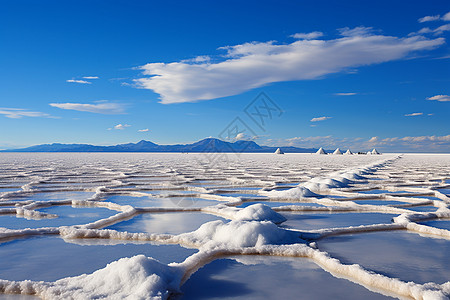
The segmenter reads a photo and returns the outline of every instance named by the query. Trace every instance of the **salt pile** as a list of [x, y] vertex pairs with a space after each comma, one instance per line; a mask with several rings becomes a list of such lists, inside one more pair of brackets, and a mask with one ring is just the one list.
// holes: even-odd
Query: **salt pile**
[[321, 146], [316, 153], [317, 154], [327, 154]]
[[346, 149], [348, 150], [343, 154], [346, 155], [353, 155], [353, 154], [350, 149]]
[[284, 153], [280, 148], [276, 148], [278, 149], [273, 153], [276, 154], [284, 154]]
[[333, 155], [342, 155], [342, 153], [338, 147], [333, 153]]

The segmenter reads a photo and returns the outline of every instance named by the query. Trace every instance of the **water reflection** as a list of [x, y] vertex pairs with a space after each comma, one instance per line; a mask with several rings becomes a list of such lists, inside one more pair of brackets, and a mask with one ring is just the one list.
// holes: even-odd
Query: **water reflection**
[[32, 238], [16, 240], [1, 244], [0, 251], [0, 256], [3, 262], [0, 265], [0, 278], [11, 280], [37, 280], [52, 281], [70, 276], [76, 276], [85, 273], [91, 273], [99, 269], [103, 268], [109, 263], [124, 257], [129, 257], [140, 254], [152, 257], [164, 263], [176, 262], [180, 262], [197, 251], [193, 249], [187, 249], [177, 245], [159, 245], [150, 243], [128, 244], [118, 244], [105, 246], [99, 245], [83, 245], [68, 243], [58, 237], [35, 237]]
[[401, 231], [393, 232], [380, 232], [359, 234], [326, 238], [318, 241], [319, 249], [329, 252], [331, 256], [338, 258], [344, 263], [349, 264], [357, 263], [370, 270], [406, 281], [413, 281], [419, 283], [434, 282], [442, 284], [450, 279], [450, 259], [448, 255], [450, 252], [450, 241], [446, 240], [423, 237], [417, 234]]
[[365, 225], [385, 223], [391, 223], [392, 218], [398, 215], [393, 214], [371, 213], [296, 213], [283, 213], [280, 213], [288, 220], [282, 223], [282, 227], [303, 230], [311, 230], [327, 228], [342, 227]]
[[5, 227], [9, 229], [38, 228], [41, 227], [54, 227], [86, 224], [101, 219], [109, 217], [117, 213], [118, 212], [104, 208], [88, 207], [74, 207], [66, 205], [60, 206], [53, 206], [37, 210], [39, 211], [59, 216], [56, 218], [30, 219], [19, 217], [15, 215], [0, 215], [0, 227]]
[[113, 225], [107, 228], [120, 231], [135, 232], [157, 233], [162, 234], [164, 233], [169, 234], [179, 234], [196, 230], [204, 223], [217, 220], [225, 220], [223, 218], [216, 216], [198, 212], [184, 212], [180, 213], [147, 213], [138, 215], [131, 219]]
[[192, 299], [234, 299], [238, 298], [247, 299], [337, 299], [338, 295], [343, 296], [343, 299], [388, 299], [388, 297], [369, 291], [363, 287], [346, 280], [335, 277], [323, 270], [310, 260], [302, 258], [254, 256], [243, 256], [216, 260], [205, 266], [192, 275], [190, 279], [181, 287], [183, 294], [179, 299], [187, 300]]

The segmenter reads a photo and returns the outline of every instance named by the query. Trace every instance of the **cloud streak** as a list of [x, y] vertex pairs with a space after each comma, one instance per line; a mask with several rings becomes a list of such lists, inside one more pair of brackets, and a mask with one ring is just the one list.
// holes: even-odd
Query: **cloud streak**
[[105, 101], [100, 101], [99, 103], [95, 104], [71, 103], [49, 103], [50, 106], [62, 109], [68, 110], [72, 110], [86, 112], [104, 114], [120, 114], [124, 113], [125, 109], [123, 104], [117, 103], [112, 103]]
[[66, 80], [66, 82], [71, 83], [87, 84], [91, 84], [91, 82], [84, 80], [68, 79], [70, 80]]
[[433, 21], [437, 21], [439, 20], [446, 21], [450, 21], [450, 12], [447, 13], [441, 17], [440, 15], [426, 16], [418, 19], [418, 22], [421, 23]]
[[311, 119], [310, 121], [313, 122], [323, 121], [329, 119], [333, 118], [332, 117], [328, 117], [325, 116], [321, 117], [316, 117]]
[[420, 116], [424, 114], [421, 112], [417, 112], [415, 113], [405, 114], [404, 116], [410, 117], [413, 116]]
[[117, 124], [119, 125], [115, 125], [114, 128], [114, 129], [119, 130], [123, 130], [128, 127], [131, 127], [131, 125], [127, 124]]
[[448, 95], [437, 95], [430, 97], [426, 98], [427, 100], [436, 101], [445, 102], [449, 102], [450, 100], [450, 96]]
[[297, 33], [290, 36], [296, 39], [307, 39], [307, 40], [311, 39], [315, 39], [323, 36], [324, 35], [323, 33], [318, 31], [313, 31], [315, 32], [307, 33]]
[[340, 93], [336, 93], [333, 95], [340, 96], [350, 96], [357, 95], [357, 93], [353, 92], [344, 92]]
[[440, 15], [435, 15], [433, 16], [426, 16], [418, 19], [418, 22], [421, 23], [433, 21], [436, 21], [440, 19]]
[[27, 110], [28, 109], [12, 108], [1, 108], [0, 106], [0, 115], [3, 115], [8, 118], [15, 119], [19, 119], [25, 117], [34, 117], [53, 118], [58, 118], [45, 113], [39, 112]]
[[264, 42], [253, 42], [218, 48], [226, 51], [225, 56], [221, 56], [221, 61], [212, 63], [208, 61], [197, 63], [180, 62], [166, 63], [149, 63], [139, 68], [144, 76], [134, 80], [136, 87], [151, 90], [160, 95], [161, 103], [166, 104], [175, 103], [192, 102], [236, 95], [246, 91], [272, 83], [286, 81], [318, 79], [329, 74], [344, 72], [348, 69], [402, 59], [418, 51], [431, 50], [441, 45], [446, 41], [442, 38], [431, 39], [418, 35], [407, 37], [398, 37], [382, 35], [373, 33], [371, 28], [359, 27], [353, 29], [345, 28], [340, 30], [339, 38], [325, 40], [311, 39], [302, 39], [286, 44], [278, 44], [274, 41]]

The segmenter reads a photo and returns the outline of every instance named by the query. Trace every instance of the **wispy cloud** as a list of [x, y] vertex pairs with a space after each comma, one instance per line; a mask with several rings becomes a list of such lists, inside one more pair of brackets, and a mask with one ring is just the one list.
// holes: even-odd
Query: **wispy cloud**
[[323, 117], [316, 117], [311, 119], [310, 121], [313, 122], [323, 121], [329, 119], [333, 118], [331, 117], [321, 116]]
[[450, 21], [450, 12], [447, 13], [441, 17], [440, 15], [426, 16], [418, 19], [418, 22], [421, 23], [433, 21], [437, 21], [439, 20], [446, 21]]
[[99, 79], [99, 77], [97, 76], [85, 76], [81, 78], [85, 79], [89, 79], [90, 80], [95, 79]]
[[118, 124], [114, 126], [114, 129], [119, 130], [123, 130], [128, 127], [131, 127], [131, 125], [127, 124]]
[[334, 93], [334, 95], [339, 96], [350, 96], [357, 95], [357, 93], [353, 92], [343, 92], [339, 93]]
[[226, 51], [225, 56], [218, 56], [220, 61], [213, 63], [209, 62], [197, 63], [178, 62], [168, 63], [150, 63], [140, 67], [144, 76], [134, 80], [136, 87], [152, 90], [160, 95], [161, 103], [167, 104], [172, 103], [193, 102], [201, 100], [207, 100], [239, 94], [248, 90], [260, 87], [270, 83], [285, 81], [318, 79], [326, 75], [345, 71], [359, 67], [402, 59], [415, 52], [423, 50], [431, 50], [445, 43], [443, 38], [427, 38], [422, 36], [400, 37], [388, 36], [375, 33], [372, 29], [363, 27], [340, 29], [340, 37], [328, 40], [316, 39], [302, 39], [286, 44], [273, 41], [263, 42], [253, 42], [218, 48]]
[[449, 102], [450, 100], [450, 96], [448, 95], [437, 95], [430, 97], [426, 98], [427, 100], [445, 102]]
[[120, 114], [124, 113], [125, 109], [125, 105], [118, 103], [112, 103], [104, 100], [100, 101], [96, 104], [71, 103], [50, 103], [49, 106], [56, 107], [62, 109], [79, 111], [103, 114]]
[[147, 132], [150, 130], [147, 128], [145, 129], [139, 129], [138, 132]]
[[411, 116], [420, 116], [424, 114], [421, 112], [417, 112], [415, 113], [405, 114], [404, 116], [410, 117]]
[[297, 33], [290, 36], [296, 39], [304, 39], [308, 40], [311, 39], [315, 39], [323, 36], [324, 35], [323, 33], [318, 31], [313, 31], [315, 32], [305, 33]]
[[435, 15], [433, 16], [426, 16], [418, 19], [418, 22], [421, 23], [433, 21], [436, 21], [440, 19], [440, 15]]
[[394, 137], [379, 139], [372, 145], [383, 149], [387, 149], [391, 151], [403, 151], [416, 152], [414, 151], [423, 152], [449, 152], [450, 148], [450, 135], [442, 136], [428, 135], [430, 136], [416, 136]]
[[66, 80], [66, 82], [71, 83], [87, 84], [91, 84], [91, 82], [84, 80], [68, 79], [70, 80]]
[[445, 21], [450, 21], [450, 12], [449, 12], [445, 14], [441, 19]]
[[409, 36], [420, 35], [431, 33], [435, 35], [440, 35], [447, 31], [450, 31], [450, 24], [444, 24], [446, 25], [442, 25], [434, 29], [428, 28], [430, 27], [425, 27], [416, 32], [413, 32], [409, 34]]
[[50, 115], [46, 113], [39, 112], [27, 110], [28, 109], [14, 108], [1, 108], [0, 106], [0, 115], [3, 115], [8, 118], [15, 119], [19, 119], [25, 117], [34, 117], [53, 118], [59, 118]]
[[194, 57], [196, 58], [182, 60], [182, 62], [193, 63], [199, 63], [208, 62], [212, 59], [208, 56], [204, 55], [205, 56], [200, 56]]

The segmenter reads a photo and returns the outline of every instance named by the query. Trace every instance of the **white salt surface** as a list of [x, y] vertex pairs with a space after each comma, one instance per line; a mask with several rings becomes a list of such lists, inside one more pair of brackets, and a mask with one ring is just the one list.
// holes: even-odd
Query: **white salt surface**
[[[450, 155], [374, 155], [256, 154], [226, 155], [212, 160], [211, 154], [145, 154], [95, 153], [64, 154], [0, 153], [0, 294], [20, 297], [30, 295], [53, 299], [124, 299], [165, 299], [171, 296], [188, 299], [240, 297], [253, 298], [294, 298], [299, 291], [308, 298], [380, 299], [390, 296], [402, 299], [447, 299], [450, 294], [448, 247], [450, 232], [447, 224], [450, 214], [448, 192], [450, 188]], [[216, 294], [227, 291], [235, 286], [231, 294]], [[234, 260], [220, 258], [233, 255]]]

